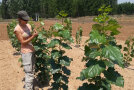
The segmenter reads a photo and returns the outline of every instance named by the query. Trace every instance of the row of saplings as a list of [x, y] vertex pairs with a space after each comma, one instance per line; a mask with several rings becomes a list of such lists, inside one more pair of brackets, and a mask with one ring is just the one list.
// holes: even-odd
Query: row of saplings
[[[87, 80], [87, 82], [82, 85], [77, 89], [80, 90], [111, 90], [111, 84], [115, 84], [117, 86], [123, 87], [124, 85], [124, 80], [122, 76], [114, 69], [116, 63], [119, 67], [123, 68], [127, 67], [134, 56], [134, 50], [133, 48], [134, 44], [134, 40], [133, 38], [129, 38], [125, 43], [125, 47], [122, 48], [122, 45], [118, 45], [116, 41], [115, 35], [119, 34], [118, 28], [120, 28], [120, 26], [117, 21], [108, 15], [111, 10], [110, 6], [106, 7], [105, 5], [98, 10], [102, 13], [93, 19], [93, 21], [97, 23], [92, 25], [92, 29], [89, 35], [90, 37], [86, 42], [85, 46], [84, 47], [84, 56], [82, 60], [82, 61], [86, 62], [85, 69], [82, 70], [79, 77], [75, 78], [84, 81], [82, 80]], [[52, 90], [68, 90], [68, 80], [71, 73], [71, 71], [66, 67], [70, 66], [70, 64], [73, 59], [65, 55], [65, 50], [67, 50], [72, 49], [71, 45], [74, 41], [72, 37], [72, 23], [70, 19], [66, 18], [64, 18], [68, 15], [63, 11], [61, 11], [57, 17], [62, 19], [62, 23], [57, 23], [50, 27], [49, 30], [45, 30], [43, 22], [40, 22], [40, 26], [36, 29], [40, 32], [39, 33], [38, 37], [33, 40], [32, 42], [36, 51], [36, 75], [39, 82], [43, 84], [47, 81], [53, 80], [52, 81]], [[13, 47], [18, 51], [20, 50], [20, 44], [16, 38], [13, 32], [15, 25], [16, 27], [17, 21], [12, 21], [14, 22], [9, 23], [7, 27], [8, 31], [8, 34]], [[76, 34], [76, 43], [79, 45], [82, 37], [82, 28], [79, 28]], [[32, 21], [28, 22], [32, 25], [32, 29], [36, 28]], [[121, 53], [121, 50], [123, 50], [123, 53]]]

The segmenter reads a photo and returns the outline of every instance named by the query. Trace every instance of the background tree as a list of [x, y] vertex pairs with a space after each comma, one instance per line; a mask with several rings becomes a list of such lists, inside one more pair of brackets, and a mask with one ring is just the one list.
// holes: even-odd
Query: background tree
[[20, 10], [26, 10], [30, 16], [30, 17], [35, 18], [35, 14], [38, 13], [40, 17], [45, 18], [52, 18], [56, 16], [59, 12], [63, 10], [63, 11], [67, 12], [69, 17], [73, 17], [90, 16], [101, 14], [97, 12], [98, 8], [104, 4], [108, 6], [109, 4], [113, 9], [113, 11], [109, 14], [126, 14], [130, 15], [134, 13], [134, 4], [132, 3], [127, 3], [117, 4], [117, 0], [61, 0], [63, 1], [59, 0], [26, 0], [2, 0], [1, 6], [1, 10], [2, 18], [5, 19], [16, 18], [16, 13]]
[[0, 18], [2, 17], [1, 14], [2, 16], [1, 12], [2, 8], [1, 10], [1, 2], [0, 5]]
[[130, 15], [134, 13], [134, 4], [129, 2], [125, 3], [123, 3], [118, 5], [117, 10], [117, 14], [125, 14]]
[[1, 7], [2, 7], [1, 11], [2, 10], [1, 12], [2, 14], [2, 18], [6, 19], [10, 18], [10, 17], [7, 11], [8, 9], [8, 0], [3, 0], [2, 3]]
[[[16, 13], [23, 8], [23, 0], [8, 0], [7, 7], [8, 7], [6, 12], [9, 14], [9, 18], [16, 18]], [[7, 15], [2, 15], [5, 16]]]

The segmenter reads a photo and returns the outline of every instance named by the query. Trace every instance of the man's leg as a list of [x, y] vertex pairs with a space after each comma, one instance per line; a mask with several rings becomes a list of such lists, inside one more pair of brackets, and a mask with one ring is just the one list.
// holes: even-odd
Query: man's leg
[[25, 90], [33, 90], [33, 82], [34, 76], [33, 65], [32, 61], [33, 63], [32, 59], [34, 58], [32, 58], [33, 54], [31, 53], [25, 53], [27, 54], [22, 54], [22, 58], [23, 64], [25, 75]]
[[25, 76], [25, 90], [33, 90], [33, 86], [34, 74], [32, 70], [32, 65], [30, 64], [31, 65], [26, 65], [24, 66]]

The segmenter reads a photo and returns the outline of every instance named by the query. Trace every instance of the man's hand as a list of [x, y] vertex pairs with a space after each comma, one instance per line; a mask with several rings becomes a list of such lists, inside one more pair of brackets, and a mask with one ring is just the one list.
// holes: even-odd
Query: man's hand
[[33, 35], [34, 37], [38, 36], [38, 34], [37, 30], [34, 29]]

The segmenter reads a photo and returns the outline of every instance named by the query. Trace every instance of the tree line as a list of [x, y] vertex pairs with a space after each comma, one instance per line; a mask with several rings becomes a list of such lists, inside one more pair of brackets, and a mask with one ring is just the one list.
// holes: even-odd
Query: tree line
[[39, 14], [40, 17], [45, 18], [52, 18], [56, 16], [59, 12], [63, 10], [63, 11], [67, 12], [69, 17], [73, 17], [90, 16], [97, 15], [99, 14], [98, 9], [99, 8], [104, 4], [107, 5], [112, 5], [110, 6], [114, 9], [113, 10], [111, 14], [133, 14], [134, 10], [134, 4], [130, 3], [117, 4], [117, 0], [3, 0], [0, 4], [0, 16], [5, 19], [15, 18], [17, 17], [16, 14], [19, 10], [26, 10], [30, 16], [34, 18], [35, 16], [35, 14]]

